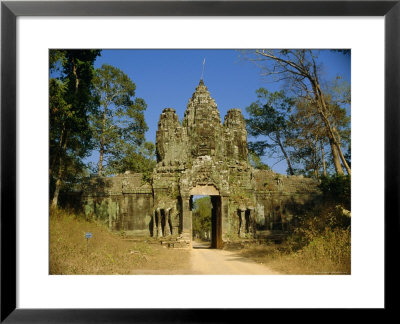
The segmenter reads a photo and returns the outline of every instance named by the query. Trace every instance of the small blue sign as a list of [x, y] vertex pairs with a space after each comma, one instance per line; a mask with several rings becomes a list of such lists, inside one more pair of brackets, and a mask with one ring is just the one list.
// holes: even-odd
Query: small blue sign
[[92, 238], [92, 233], [91, 232], [87, 232], [86, 234], [85, 232], [85, 236], [87, 239]]

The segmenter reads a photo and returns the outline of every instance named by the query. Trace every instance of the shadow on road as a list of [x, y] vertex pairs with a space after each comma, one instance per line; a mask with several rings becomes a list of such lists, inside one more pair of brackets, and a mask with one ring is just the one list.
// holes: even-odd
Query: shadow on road
[[211, 243], [209, 242], [199, 242], [193, 241], [192, 244], [192, 248], [195, 249], [211, 249]]

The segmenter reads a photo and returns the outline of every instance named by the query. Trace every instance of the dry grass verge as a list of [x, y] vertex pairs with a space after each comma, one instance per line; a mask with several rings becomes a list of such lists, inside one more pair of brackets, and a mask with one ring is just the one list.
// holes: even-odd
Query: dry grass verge
[[[63, 210], [51, 210], [50, 215], [50, 258], [49, 273], [58, 275], [65, 274], [70, 274], [74, 275], [83, 274], [93, 275], [98, 274], [182, 274], [190, 272], [189, 251], [168, 249], [156, 244], [149, 244], [151, 241], [138, 241], [126, 240], [122, 236], [112, 233], [103, 225], [93, 222], [88, 222], [74, 214]], [[90, 232], [94, 235], [89, 241], [87, 250], [85, 232]]]
[[249, 258], [259, 263], [265, 264], [275, 271], [286, 274], [310, 274], [314, 275], [323, 274], [351, 274], [350, 230], [334, 229], [336, 230], [326, 230], [324, 234], [315, 238], [307, 245], [301, 249], [294, 251], [292, 242], [287, 242], [280, 244], [271, 244], [256, 245], [245, 248], [238, 252], [241, 256]]

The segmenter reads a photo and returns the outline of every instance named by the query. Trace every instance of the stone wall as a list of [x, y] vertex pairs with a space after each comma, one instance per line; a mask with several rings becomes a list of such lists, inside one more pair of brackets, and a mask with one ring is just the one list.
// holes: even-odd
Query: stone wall
[[156, 135], [156, 146], [157, 164], [153, 172], [151, 185], [142, 182], [142, 175], [128, 173], [109, 178], [94, 177], [88, 180], [83, 189], [84, 209], [87, 217], [93, 217], [108, 223], [111, 229], [121, 230], [133, 235], [143, 235], [161, 238], [172, 236], [179, 236], [191, 241], [192, 196], [200, 194], [210, 195], [215, 204], [216, 229], [221, 237], [216, 237], [216, 246], [220, 246], [221, 241], [227, 241], [233, 238], [250, 238], [266, 231], [280, 231], [289, 229], [298, 215], [318, 201], [319, 193], [317, 181], [295, 176], [289, 177], [269, 171], [254, 170], [248, 162], [247, 135], [245, 121], [240, 109], [229, 109], [222, 124], [218, 109], [202, 79], [189, 100], [182, 124], [174, 109], [166, 108], [161, 112]]
[[150, 231], [154, 205], [152, 189], [150, 185], [142, 183], [142, 174], [135, 173], [133, 174], [128, 173], [108, 178], [102, 177], [91, 177], [84, 185], [82, 195], [83, 211], [88, 219], [92, 218], [105, 223], [112, 229], [118, 231], [123, 231], [130, 235], [148, 236]]

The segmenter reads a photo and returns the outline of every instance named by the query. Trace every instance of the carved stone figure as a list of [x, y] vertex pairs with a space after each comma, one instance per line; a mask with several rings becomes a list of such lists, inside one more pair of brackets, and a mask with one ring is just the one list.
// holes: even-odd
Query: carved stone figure
[[178, 237], [190, 247], [192, 236], [192, 195], [204, 194], [211, 196], [212, 206], [212, 246], [219, 248], [234, 235], [239, 239], [253, 237], [260, 231], [271, 229], [275, 220], [264, 216], [275, 213], [276, 201], [280, 200], [280, 208], [284, 208], [294, 215], [297, 207], [318, 196], [317, 183], [310, 179], [295, 177], [284, 178], [271, 171], [253, 170], [248, 162], [247, 134], [245, 120], [240, 109], [235, 108], [228, 110], [222, 125], [217, 105], [201, 79], [191, 98], [189, 99], [182, 123], [173, 108], [165, 108], [160, 115], [156, 137], [156, 147], [157, 165], [153, 172], [151, 185], [140, 182], [141, 175], [128, 173], [110, 178], [104, 178], [103, 193], [99, 193], [99, 187], [88, 185], [84, 192], [87, 214], [98, 213], [99, 209], [92, 197], [101, 195], [108, 204], [114, 202], [116, 210], [109, 222], [114, 229], [121, 229], [139, 235], [151, 235], [156, 238], [163, 239]]

